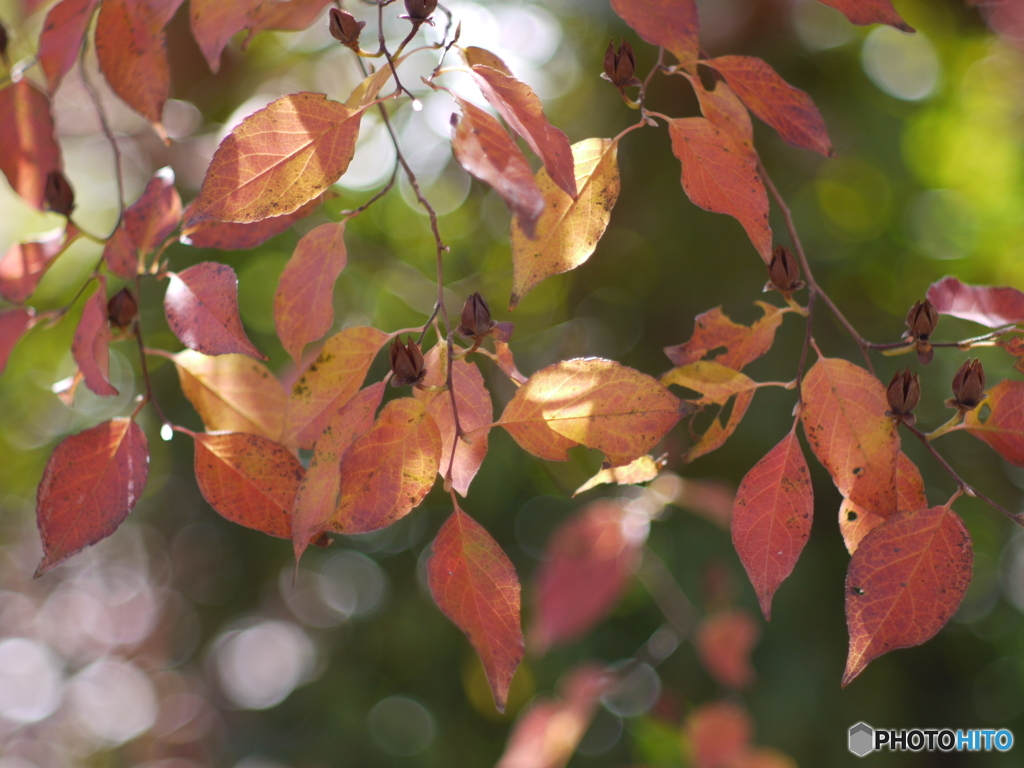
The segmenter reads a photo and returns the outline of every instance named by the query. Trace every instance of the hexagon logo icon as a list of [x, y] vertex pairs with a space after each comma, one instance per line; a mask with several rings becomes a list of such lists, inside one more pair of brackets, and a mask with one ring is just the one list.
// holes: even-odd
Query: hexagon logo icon
[[848, 748], [850, 752], [859, 757], [863, 757], [870, 753], [874, 750], [873, 743], [873, 737], [874, 729], [865, 723], [861, 722], [850, 727], [848, 737]]

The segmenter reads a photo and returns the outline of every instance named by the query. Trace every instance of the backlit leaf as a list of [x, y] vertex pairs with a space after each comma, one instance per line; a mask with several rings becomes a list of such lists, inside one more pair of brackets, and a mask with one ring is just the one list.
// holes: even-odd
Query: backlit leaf
[[1007, 379], [1000, 382], [988, 391], [988, 396], [981, 407], [967, 413], [964, 422], [970, 434], [985, 442], [1007, 461], [1016, 466], [1024, 466], [1024, 381]]
[[164, 305], [168, 325], [184, 346], [208, 355], [235, 353], [246, 354], [259, 359], [267, 359], [249, 340], [241, 324], [238, 308], [238, 281], [232, 267], [216, 262], [202, 262], [176, 274], [170, 273], [170, 283], [165, 294]]
[[501, 58], [489, 50], [473, 46], [468, 46], [464, 47], [456, 46], [465, 62], [467, 66], [472, 67], [478, 65], [489, 67], [505, 74], [511, 76], [511, 71]]
[[648, 452], [683, 416], [693, 412], [695, 406], [677, 398], [652, 377], [613, 361], [596, 358], [584, 358], [560, 362], [539, 371], [520, 387], [506, 408], [499, 422], [525, 450], [541, 458], [566, 460], [566, 449], [578, 443], [604, 452], [611, 466], [626, 465]]
[[103, 259], [111, 273], [125, 280], [132, 279], [140, 273], [138, 251], [127, 229], [122, 225], [117, 228], [105, 243], [103, 253]]
[[[328, 195], [324, 194], [310, 201], [292, 213], [252, 223], [241, 223], [210, 221], [205, 221], [192, 225], [184, 230], [180, 239], [183, 243], [202, 248], [214, 248], [220, 250], [238, 250], [254, 248], [290, 228], [296, 222], [312, 214]], [[186, 220], [190, 219], [190, 205], [183, 214]]]
[[0, 312], [0, 375], [2, 375], [10, 355], [16, 345], [31, 326], [34, 315], [30, 309], [22, 308], [15, 308]]
[[49, 172], [63, 169], [60, 148], [55, 139], [55, 132], [49, 99], [25, 78], [0, 89], [0, 167], [13, 189], [30, 205], [42, 211], [46, 206], [45, 188]]
[[939, 313], [953, 316], [979, 323], [988, 327], [995, 328], [1024, 321], [1024, 292], [1011, 287], [972, 286], [962, 283], [956, 277], [948, 276], [930, 285], [926, 296]]
[[112, 386], [109, 379], [109, 345], [111, 334], [108, 321], [106, 283], [104, 276], [99, 276], [97, 289], [84, 304], [83, 311], [72, 342], [71, 353], [83, 375], [86, 385], [96, 394], [102, 396], [113, 396], [118, 394], [117, 389]]
[[766, 353], [772, 346], [776, 331], [782, 321], [784, 310], [764, 302], [755, 302], [765, 314], [749, 327], [734, 322], [725, 315], [719, 306], [695, 317], [694, 331], [690, 340], [682, 344], [664, 348], [665, 353], [676, 366], [684, 366], [698, 361], [713, 353], [709, 359], [729, 368], [740, 370], [748, 364]]
[[76, 239], [79, 233], [72, 225], [66, 229], [44, 240], [13, 244], [0, 261], [0, 295], [8, 302], [19, 304], [28, 299], [35, 290], [46, 271], [57, 257]]
[[749, 687], [755, 679], [755, 672], [751, 663], [751, 653], [761, 634], [760, 627], [750, 613], [740, 608], [715, 613], [703, 621], [697, 630], [695, 642], [701, 663], [716, 681], [729, 688], [739, 690]]
[[111, 535], [125, 519], [144, 491], [148, 477], [149, 461], [148, 443], [140, 427], [130, 419], [113, 419], [65, 439], [54, 451], [47, 463], [37, 494], [37, 518], [44, 554], [35, 574], [39, 576], [86, 547]]
[[770, 65], [758, 58], [745, 56], [725, 56], [712, 59], [706, 63], [723, 76], [731, 89], [754, 114], [777, 131], [782, 139], [793, 146], [817, 152], [827, 157], [831, 155], [832, 149], [823, 118], [809, 95], [785, 82]]
[[538, 218], [543, 210], [545, 202], [531, 169], [519, 148], [494, 117], [468, 101], [455, 97], [463, 113], [461, 120], [453, 117], [452, 147], [456, 159], [467, 172], [491, 186], [500, 195], [514, 215], [521, 220], [528, 236], [533, 237]]
[[63, 0], [50, 9], [46, 17], [39, 39], [38, 60], [46, 77], [50, 94], [55, 92], [64, 76], [74, 65], [78, 56], [90, 22], [99, 0]]
[[748, 712], [736, 704], [726, 701], [722, 701], [700, 706], [689, 717], [685, 726], [685, 731], [691, 747], [693, 768], [727, 768], [747, 750], [753, 734], [753, 722]]
[[231, 354], [208, 356], [192, 350], [185, 350], [173, 356], [178, 373], [182, 390], [202, 419], [207, 431], [227, 431], [259, 434], [276, 441], [281, 435], [287, 396], [279, 381], [263, 364], [245, 355]]
[[527, 377], [518, 370], [508, 344], [499, 340], [495, 340], [495, 353], [496, 363], [505, 375], [517, 385], [521, 385], [527, 381]]
[[728, 418], [723, 424], [721, 411], [714, 419], [711, 424], [695, 444], [683, 454], [683, 461], [688, 463], [721, 447], [736, 430], [743, 418], [753, 399], [756, 390], [750, 389], [739, 393], [733, 402]]
[[681, 386], [701, 394], [700, 400], [695, 401], [701, 404], [724, 403], [731, 397], [757, 387], [757, 383], [742, 373], [713, 361], [697, 361], [674, 369], [663, 375], [660, 380], [664, 386], [674, 385]]
[[768, 220], [769, 207], [766, 189], [757, 171], [757, 155], [751, 146], [737, 139], [733, 134], [702, 117], [693, 117], [671, 120], [669, 126], [673, 152], [682, 164], [682, 187], [691, 201], [706, 210], [730, 215], [740, 222], [757, 250], [766, 262], [771, 258], [772, 236]]
[[970, 582], [973, 556], [970, 537], [960, 518], [947, 505], [931, 508], [898, 512], [865, 536], [850, 560], [846, 583], [846, 614], [850, 640], [849, 654], [842, 684], [847, 685], [874, 659], [892, 650], [921, 644], [934, 636], [957, 610]]
[[531, 87], [507, 73], [486, 65], [476, 64], [470, 70], [474, 80], [487, 100], [502, 117], [512, 130], [524, 139], [536, 155], [542, 159], [549, 178], [572, 198], [576, 199], [577, 191], [573, 156], [567, 136], [548, 122], [541, 103]]
[[472, 518], [456, 506], [455, 511], [438, 532], [432, 546], [432, 553], [427, 565], [428, 582], [435, 602], [445, 615], [466, 634], [481, 660], [499, 711], [504, 711], [511, 680], [523, 656], [524, 645], [520, 622], [520, 584], [513, 565], [495, 540]]
[[286, 351], [298, 362], [304, 345], [319, 338], [330, 329], [334, 321], [333, 298], [335, 280], [347, 264], [347, 253], [343, 237], [345, 228], [344, 222], [329, 222], [321, 225], [305, 234], [298, 243], [291, 258], [282, 273], [274, 297], [274, 317], [278, 335]]
[[242, 45], [244, 50], [255, 36], [261, 32], [270, 30], [289, 31], [304, 31], [321, 17], [324, 8], [329, 4], [330, 0], [286, 0], [265, 2], [259, 5], [254, 13], [250, 14], [249, 22], [246, 26], [248, 34]]
[[613, 483], [624, 485], [644, 483], [654, 479], [665, 465], [664, 459], [657, 460], [648, 455], [644, 455], [625, 466], [603, 468], [574, 492], [573, 497], [602, 484]]
[[552, 181], [546, 169], [541, 169], [535, 177], [546, 204], [536, 225], [535, 238], [531, 238], [527, 223], [515, 217], [512, 222], [513, 284], [510, 308], [515, 308], [526, 294], [546, 278], [578, 267], [590, 257], [604, 233], [620, 190], [620, 181], [617, 160], [617, 143], [607, 139], [587, 139], [572, 145], [572, 152], [578, 197], [574, 200]]
[[125, 279], [133, 279], [138, 273], [139, 262], [158, 248], [178, 225], [182, 211], [181, 200], [174, 185], [175, 179], [172, 168], [166, 167], [159, 170], [147, 184], [140, 198], [125, 210], [123, 222], [104, 249], [104, 258], [113, 273]]
[[311, 449], [334, 414], [358, 392], [369, 368], [380, 349], [390, 336], [382, 331], [369, 327], [354, 327], [345, 329], [329, 338], [322, 348], [319, 355], [307, 368], [294, 384], [288, 400], [282, 443]]
[[845, 360], [832, 358], [820, 358], [809, 370], [802, 384], [804, 402], [801, 418], [811, 448], [822, 465], [828, 470], [841, 494], [858, 506], [882, 516], [890, 516], [898, 510], [895, 477], [900, 442], [893, 420], [884, 414], [889, 409], [883, 384], [865, 370]]
[[222, 142], [214, 154], [198, 196], [189, 207], [186, 231], [202, 221], [251, 222], [292, 213], [322, 193], [346, 171], [354, 153], [363, 109], [351, 109], [320, 94], [303, 92], [282, 97], [244, 119]]
[[545, 556], [536, 575], [535, 597], [536, 603], [530, 635], [531, 646], [540, 654], [554, 646], [573, 641], [585, 635], [609, 613], [624, 593], [649, 531], [649, 520], [645, 517], [628, 513], [616, 501], [598, 500], [565, 521], [556, 529], [546, 547]]
[[302, 465], [284, 446], [260, 435], [249, 433], [221, 433], [195, 433], [195, 474], [200, 491], [211, 507], [226, 519], [279, 538], [291, 539], [290, 511], [304, 473]]
[[[897, 485], [897, 511], [910, 511], [924, 508], [928, 506], [924, 490], [924, 483], [920, 471], [914, 463], [901, 451], [898, 456], [896, 481]], [[886, 517], [859, 507], [844, 497], [839, 514], [839, 526], [848, 552], [852, 554], [866, 534], [886, 520]]]
[[887, 24], [907, 32], [914, 32], [913, 28], [905, 22], [895, 10], [890, 0], [818, 0], [823, 4], [839, 10], [853, 23], [859, 25], [867, 25], [877, 23]]
[[698, 99], [703, 116], [717, 126], [726, 130], [741, 142], [753, 143], [753, 125], [748, 111], [741, 100], [725, 82], [717, 81], [713, 90], [706, 90], [699, 76], [683, 72], [693, 87]]
[[699, 59], [699, 44], [698, 37], [699, 27], [697, 6], [694, 0], [612, 0], [612, 9], [648, 43], [667, 49], [685, 66]]
[[385, 527], [405, 516], [422, 501], [433, 485], [438, 471], [441, 449], [441, 439], [437, 425], [421, 403], [412, 398], [402, 398], [388, 403], [372, 427], [354, 440], [342, 460], [339, 505], [324, 529], [347, 534], [367, 532]]

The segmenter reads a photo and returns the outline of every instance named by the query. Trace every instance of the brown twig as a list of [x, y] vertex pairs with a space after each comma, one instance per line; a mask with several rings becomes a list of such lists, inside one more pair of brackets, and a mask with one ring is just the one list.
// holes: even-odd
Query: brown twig
[[817, 293], [811, 290], [808, 296], [805, 336], [798, 365], [797, 373], [796, 377], [798, 397], [798, 405], [802, 406], [803, 402], [803, 398], [802, 385], [807, 357], [812, 340], [812, 323], [814, 315], [814, 310]]

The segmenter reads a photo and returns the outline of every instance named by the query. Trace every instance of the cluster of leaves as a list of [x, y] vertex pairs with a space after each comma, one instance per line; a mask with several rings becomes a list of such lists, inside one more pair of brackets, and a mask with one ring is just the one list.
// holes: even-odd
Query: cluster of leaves
[[[927, 641], [954, 613], [970, 581], [972, 544], [951, 502], [929, 507], [919, 470], [901, 450], [900, 426], [924, 441], [963, 428], [1018, 466], [1024, 466], [1024, 382], [1007, 380], [986, 391], [980, 365], [969, 362], [954, 384], [955, 419], [927, 436], [913, 424], [917, 379], [901, 373], [888, 388], [874, 376], [868, 351], [915, 352], [923, 365], [937, 348], [997, 345], [1024, 361], [1024, 294], [1011, 288], [970, 287], [951, 277], [935, 284], [908, 317], [909, 332], [898, 343], [873, 344], [861, 338], [815, 281], [789, 214], [754, 149], [751, 112], [792, 145], [828, 156], [832, 151], [824, 121], [808, 95], [787, 84], [764, 60], [743, 56], [704, 56], [693, 0], [611, 0], [615, 12], [659, 53], [657, 64], [640, 80], [630, 45], [608, 49], [605, 74], [641, 118], [618, 136], [571, 142], [547, 120], [538, 96], [489, 50], [460, 46], [450, 20], [430, 49], [440, 54], [428, 86], [444, 92], [443, 75], [454, 69], [467, 73], [504, 124], [479, 105], [449, 91], [460, 113], [452, 116], [452, 153], [465, 171], [496, 190], [512, 211], [513, 309], [540, 281], [580, 266], [594, 253], [620, 192], [617, 152], [625, 135], [665, 122], [685, 193], [697, 206], [736, 218], [748, 235], [786, 305], [757, 302], [764, 315], [750, 326], [736, 324], [717, 308], [699, 315], [691, 339], [665, 351], [674, 368], [658, 378], [603, 358], [565, 360], [524, 377], [510, 349], [512, 325], [494, 321], [482, 296], [470, 296], [456, 326], [444, 303], [442, 267], [446, 249], [433, 212], [394, 138], [399, 164], [431, 218], [438, 259], [438, 303], [423, 326], [402, 331], [353, 326], [328, 337], [308, 358], [303, 352], [333, 328], [333, 286], [346, 266], [345, 223], [366, 206], [304, 234], [282, 274], [274, 298], [274, 319], [283, 347], [301, 369], [289, 391], [275, 377], [239, 321], [236, 274], [227, 265], [207, 261], [174, 273], [164, 254], [171, 241], [224, 250], [255, 247], [313, 212], [350, 165], [364, 112], [377, 108], [390, 132], [388, 101], [412, 101], [398, 75], [407, 45], [434, 13], [436, 3], [406, 2], [411, 33], [391, 52], [382, 35], [376, 52], [360, 49], [361, 22], [332, 8], [331, 31], [357, 57], [384, 57], [344, 103], [308, 91], [284, 96], [240, 122], [217, 148], [197, 197], [184, 209], [169, 171], [157, 172], [105, 242], [102, 260], [79, 295], [93, 285], [71, 344], [80, 382], [102, 397], [118, 394], [109, 379], [109, 343], [134, 340], [148, 388], [133, 412], [67, 438], [55, 449], [39, 486], [37, 516], [44, 549], [39, 575], [116, 530], [145, 489], [150, 453], [135, 416], [152, 401], [165, 426], [194, 440], [196, 480], [206, 501], [226, 519], [293, 542], [296, 557], [330, 535], [380, 530], [411, 513], [441, 477], [455, 509], [434, 540], [427, 576], [437, 605], [470, 637], [501, 709], [524, 651], [518, 576], [500, 546], [460, 505], [487, 454], [489, 429], [501, 426], [526, 452], [556, 462], [580, 445], [603, 452], [606, 468], [581, 490], [603, 482], [640, 483], [654, 479], [663, 465], [649, 454], [680, 420], [716, 406], [722, 410], [682, 457], [690, 462], [727, 442], [763, 385], [798, 390], [794, 427], [744, 477], [734, 504], [731, 536], [768, 619], [774, 593], [793, 569], [810, 533], [814, 495], [796, 424], [843, 497], [838, 522], [851, 557], [846, 589], [850, 647], [844, 685], [883, 652]], [[82, 232], [73, 222], [73, 195], [64, 177], [47, 94], [16, 71], [0, 91], [0, 169], [27, 203], [66, 215], [66, 230], [52, 240], [17, 244], [0, 261], [0, 295], [12, 306], [0, 312], [0, 367], [28, 327], [66, 312], [36, 313], [30, 299], [44, 272]], [[649, 523], [616, 503], [599, 501], [560, 530], [538, 580], [538, 604], [531, 639], [539, 651], [579, 637], [608, 613], [641, 560]], [[181, 0], [62, 0], [48, 13], [37, 55], [51, 95], [79, 55], [96, 8], [95, 44], [102, 72], [118, 95], [162, 132], [159, 119], [169, 91], [164, 28]], [[322, 11], [326, 0], [221, 4], [189, 0], [193, 34], [214, 72], [227, 39], [240, 30], [303, 29]], [[741, 371], [768, 351], [786, 314], [806, 317], [807, 337], [794, 382], [756, 382]], [[545, 739], [543, 724], [566, 712], [581, 733], [607, 680], [585, 668], [567, 682], [564, 702], [525, 719], [513, 740]], [[198, 434], [166, 420], [152, 399], [145, 356], [168, 357], [207, 431]], [[163, 306], [169, 326], [185, 350], [146, 349], [136, 311], [143, 280], [168, 280]], [[826, 305], [864, 351], [867, 368], [818, 353], [811, 334], [815, 307]], [[686, 79], [699, 100], [702, 116], [671, 118], [646, 108], [646, 85], [658, 75]], [[695, 735], [724, 717], [738, 735], [728, 755], [696, 759], [695, 765], [753, 765], [745, 714], [715, 709], [688, 725]], [[910, 30], [887, 1], [826, 0], [857, 24], [884, 23]], [[975, 321], [995, 330], [973, 339], [939, 344], [931, 336], [942, 313]], [[497, 419], [477, 360], [491, 360], [518, 388]], [[702, 633], [753, 645], [748, 619], [709, 619]], [[709, 650], [706, 665], [736, 688], [747, 684], [750, 670]], [[769, 196], [785, 217], [793, 250], [776, 245], [769, 223]], [[391, 370], [380, 382], [365, 382], [371, 364], [389, 341]], [[531, 149], [543, 165], [536, 173], [506, 126]], [[413, 393], [383, 402], [388, 381]], [[128, 283], [108, 299], [107, 277]], [[454, 47], [462, 64], [441, 66]], [[819, 357], [805, 371], [811, 345]], [[979, 494], [957, 476], [961, 491]], [[807, 288], [806, 306], [794, 296]]]

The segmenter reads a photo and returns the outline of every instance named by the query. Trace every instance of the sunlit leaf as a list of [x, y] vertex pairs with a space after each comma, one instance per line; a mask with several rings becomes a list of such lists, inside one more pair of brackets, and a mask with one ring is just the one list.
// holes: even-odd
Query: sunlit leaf
[[956, 277], [948, 276], [930, 285], [926, 296], [939, 313], [953, 316], [972, 321], [993, 328], [1024, 322], [1024, 292], [1011, 287], [972, 286], [962, 283]]
[[[210, 221], [203, 221], [185, 228], [180, 239], [183, 243], [202, 248], [214, 248], [220, 250], [238, 250], [254, 248], [290, 228], [295, 222], [307, 217], [315, 211], [328, 194], [324, 194], [310, 201], [292, 213], [252, 223], [241, 223]], [[183, 216], [186, 220], [190, 219], [190, 206], [185, 209]]]
[[761, 634], [760, 627], [751, 614], [741, 608], [718, 612], [710, 616], [701, 623], [697, 630], [695, 642], [699, 657], [705, 668], [716, 681], [729, 688], [739, 690], [749, 687], [755, 679], [755, 673], [751, 661], [751, 653]]
[[764, 302], [755, 302], [765, 314], [749, 327], [731, 321], [718, 307], [698, 315], [694, 322], [694, 331], [690, 340], [682, 344], [664, 348], [664, 352], [676, 366], [684, 366], [702, 359], [711, 354], [709, 359], [729, 368], [740, 370], [754, 360], [764, 355], [772, 346], [776, 331], [782, 321], [784, 310]]
[[55, 131], [49, 99], [25, 78], [0, 89], [0, 167], [12, 187], [27, 203], [40, 210], [46, 207], [46, 184], [48, 173], [62, 169], [61, 150], [55, 139]]
[[109, 375], [109, 343], [111, 338], [107, 310], [106, 282], [104, 276], [99, 276], [97, 289], [84, 304], [83, 311], [72, 342], [71, 353], [83, 375], [86, 385], [96, 394], [102, 396], [113, 396], [118, 394], [118, 390], [111, 385]]
[[304, 31], [320, 18], [325, 7], [329, 4], [331, 0], [292, 0], [280, 1], [270, 0], [260, 4], [255, 11], [249, 14], [249, 20], [245, 27], [249, 31], [242, 45], [243, 50], [247, 47], [255, 36], [261, 32], [270, 30], [289, 31]]
[[491, 51], [479, 47], [473, 46], [457, 47], [464, 60], [469, 67], [480, 65], [494, 69], [507, 75], [511, 76], [511, 71], [502, 59]]
[[699, 45], [698, 36], [699, 28], [697, 6], [694, 0], [612, 0], [612, 9], [648, 43], [667, 49], [684, 65], [692, 64], [699, 56]]
[[46, 77], [50, 94], [55, 92], [64, 76], [74, 65], [78, 56], [90, 22], [99, 0], [63, 0], [51, 8], [47, 14], [39, 39], [38, 60]]
[[496, 363], [505, 375], [517, 385], [521, 385], [527, 381], [527, 377], [519, 371], [516, 365], [510, 349], [507, 343], [497, 340], [495, 342]]
[[693, 87], [701, 107], [701, 111], [704, 117], [717, 126], [727, 131], [740, 141], [748, 143], [753, 142], [753, 125], [748, 111], [741, 100], [725, 82], [718, 81], [714, 83], [715, 87], [711, 90], [706, 89], [699, 76], [683, 72]]
[[665, 465], [664, 459], [655, 459], [648, 455], [640, 457], [627, 465], [619, 467], [604, 467], [596, 474], [574, 492], [574, 497], [601, 484], [614, 483], [621, 485], [640, 484], [654, 479]]
[[713, 361], [697, 361], [674, 369], [663, 375], [660, 380], [664, 386], [677, 385], [700, 393], [701, 397], [697, 402], [701, 404], [709, 404], [714, 403], [723, 404], [731, 397], [757, 387], [757, 383], [742, 373]]
[[[839, 525], [848, 553], [853, 554], [862, 539], [874, 528], [881, 524], [887, 518], [857, 506], [848, 499], [844, 498], [839, 511]], [[898, 456], [896, 480], [897, 486], [897, 507], [899, 511], [910, 511], [924, 508], [928, 506], [924, 490], [924, 482], [918, 467], [901, 451]]]
[[1024, 381], [1008, 379], [1000, 382], [987, 393], [987, 398], [981, 407], [968, 412], [965, 416], [965, 424], [972, 435], [985, 442], [1010, 463], [1016, 466], [1024, 466]]
[[756, 390], [751, 389], [739, 393], [734, 399], [727, 419], [723, 424], [721, 411], [714, 419], [711, 424], [698, 440], [696, 444], [689, 448], [683, 456], [683, 461], [688, 463], [721, 447], [736, 430], [752, 402]]
[[70, 225], [66, 231], [59, 232], [47, 239], [13, 244], [0, 261], [0, 295], [8, 302], [19, 304], [28, 299], [35, 290], [46, 271], [55, 260], [77, 236], [79, 232]]
[[31, 326], [34, 315], [30, 309], [22, 308], [15, 308], [0, 312], [0, 375], [2, 375], [10, 355], [14, 348]]
[[140, 198], [125, 210], [122, 224], [108, 242], [104, 250], [104, 259], [113, 273], [124, 279], [132, 279], [137, 275], [140, 261], [150, 254], [167, 238], [180, 222], [182, 210], [181, 201], [174, 184], [175, 180], [173, 170], [168, 167], [159, 170], [147, 184]]
[[895, 10], [890, 0], [818, 0], [824, 4], [840, 11], [853, 23], [859, 25], [868, 25], [876, 23], [888, 24], [905, 32], [914, 32], [913, 28], [905, 22]]

